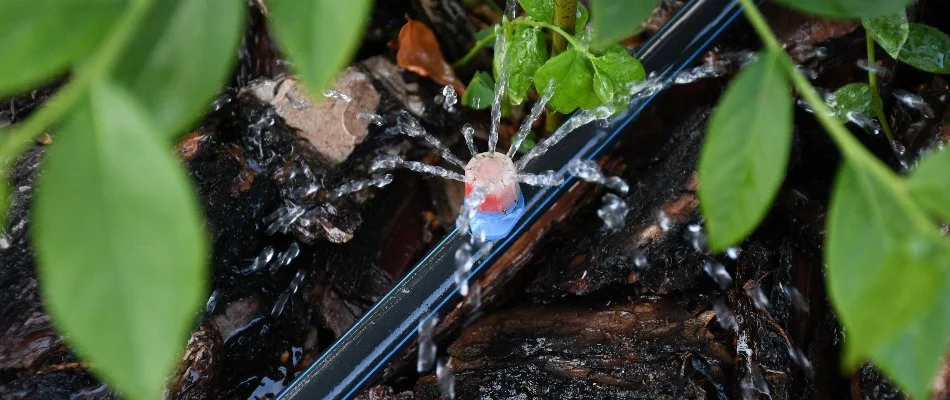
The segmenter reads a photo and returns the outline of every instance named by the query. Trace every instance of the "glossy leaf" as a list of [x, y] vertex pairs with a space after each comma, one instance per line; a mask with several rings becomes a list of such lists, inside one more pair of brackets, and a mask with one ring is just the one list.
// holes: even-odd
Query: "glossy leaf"
[[915, 0], [776, 0], [780, 3], [791, 8], [808, 13], [830, 18], [845, 19], [875, 17], [895, 13], [901, 11]]
[[700, 181], [699, 194], [701, 208], [706, 219], [710, 246], [713, 251], [720, 251], [741, 241], [751, 233], [770, 208], [785, 174], [791, 141], [793, 109], [788, 85], [779, 54], [769, 53], [762, 54], [736, 76], [722, 97], [710, 120], [698, 167]]
[[297, 73], [304, 83], [314, 99], [319, 97], [335, 77], [346, 66], [361, 40], [363, 32], [369, 18], [371, 0], [328, 1], [324, 0], [269, 0], [267, 4], [271, 20], [269, 27], [273, 30], [283, 49], [289, 56]]
[[910, 25], [906, 17], [906, 13], [903, 9], [896, 13], [872, 18], [862, 19], [862, 25], [875, 42], [893, 58], [897, 58], [907, 40], [910, 29]]
[[848, 113], [866, 114], [870, 113], [873, 97], [873, 90], [867, 83], [852, 83], [835, 90], [825, 101], [831, 109], [841, 120], [848, 121]]
[[200, 118], [231, 73], [244, 24], [246, 5], [238, 1], [224, 0], [165, 0], [151, 8], [148, 16], [117, 61], [114, 71], [114, 81], [126, 85], [139, 101], [151, 114], [161, 135], [167, 138], [177, 137], [190, 125]]
[[653, 11], [658, 5], [658, 0], [591, 0], [591, 8], [592, 46], [598, 48], [603, 47], [632, 35], [639, 30], [645, 21], [651, 16]]
[[107, 34], [127, 5], [127, 0], [2, 0], [0, 4], [0, 78], [0, 97], [7, 97], [40, 84], [62, 73], [91, 53]]
[[70, 112], [44, 158], [35, 198], [33, 240], [37, 251], [41, 289], [45, 307], [74, 350], [101, 376], [122, 393], [138, 400], [158, 398], [168, 374], [172, 370], [190, 332], [206, 286], [205, 254], [207, 248], [195, 196], [186, 174], [137, 101], [119, 85], [99, 83]]
[[938, 150], [924, 157], [910, 175], [908, 182], [908, 188], [914, 200], [944, 220], [950, 220], [950, 151], [944, 150]]
[[594, 71], [592, 64], [583, 53], [571, 48], [555, 57], [550, 59], [538, 69], [535, 75], [535, 83], [536, 87], [546, 88], [553, 84], [555, 89], [553, 96], [549, 103], [549, 107], [561, 113], [569, 113], [578, 108], [589, 109], [596, 107], [602, 103], [592, 87]]
[[919, 69], [929, 72], [945, 74], [950, 73], [950, 36], [928, 25], [912, 23], [908, 23], [903, 9], [901, 12], [877, 18], [866, 19], [862, 21], [865, 28], [877, 44], [881, 46], [891, 57]]
[[950, 286], [950, 250], [948, 244], [915, 205], [897, 177], [874, 159], [872, 165], [855, 165], [847, 161], [839, 173], [830, 205], [825, 249], [828, 289], [839, 319], [847, 332], [845, 363], [853, 367], [868, 357], [917, 398], [923, 398], [942, 360], [950, 332], [950, 319], [947, 315]]
[[578, 2], [577, 5], [577, 11], [575, 23], [575, 36], [580, 36], [585, 34], [587, 24], [590, 18], [590, 14], [587, 8], [582, 3]]
[[594, 75], [593, 87], [597, 95], [604, 103], [613, 102], [618, 106], [626, 107], [628, 101], [631, 96], [629, 88], [630, 84], [645, 78], [645, 71], [642, 65], [625, 51], [621, 51], [608, 53], [593, 59]]
[[481, 110], [491, 108], [494, 98], [494, 90], [495, 84], [491, 75], [483, 71], [477, 71], [474, 75], [466, 91], [462, 97], [461, 103], [465, 106], [474, 109]]
[[[506, 66], [509, 78], [505, 93], [512, 105], [517, 105], [522, 103], [534, 80], [534, 75], [538, 68], [548, 60], [547, 44], [540, 29], [528, 26], [514, 26], [512, 34], [506, 41]], [[495, 52], [494, 63], [496, 74], [500, 67], [499, 52]]]
[[950, 36], [933, 27], [927, 25], [912, 23], [909, 28], [908, 38], [898, 56], [898, 60], [924, 71], [942, 74], [950, 74]]
[[555, 11], [555, 0], [518, 0], [518, 2], [525, 11], [528, 16], [537, 21], [550, 23], [553, 19]]

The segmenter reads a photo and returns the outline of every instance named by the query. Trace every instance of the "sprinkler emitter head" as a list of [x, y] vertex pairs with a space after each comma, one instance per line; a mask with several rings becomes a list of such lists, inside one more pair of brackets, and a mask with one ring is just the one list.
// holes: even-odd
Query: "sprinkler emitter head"
[[507, 155], [497, 152], [484, 152], [474, 156], [465, 167], [465, 191], [467, 197], [476, 186], [485, 192], [484, 202], [477, 206], [475, 215], [471, 222], [471, 231], [477, 235], [482, 235], [489, 240], [499, 239], [507, 235], [524, 212], [524, 200], [520, 190], [518, 176], [513, 162]]

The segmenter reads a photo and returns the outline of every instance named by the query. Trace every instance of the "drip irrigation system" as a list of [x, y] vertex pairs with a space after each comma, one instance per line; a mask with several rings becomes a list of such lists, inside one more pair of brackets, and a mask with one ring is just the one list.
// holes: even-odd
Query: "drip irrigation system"
[[[456, 250], [469, 241], [469, 237], [455, 229], [448, 235], [373, 307], [327, 350], [280, 395], [278, 399], [348, 399], [353, 397], [379, 373], [396, 356], [409, 346], [416, 337], [419, 323], [454, 307], [462, 299], [454, 279]], [[665, 88], [679, 72], [693, 61], [741, 12], [741, 6], [734, 0], [691, 0], [637, 52], [637, 56], [647, 71], [652, 71]], [[634, 100], [627, 110], [613, 117], [606, 126], [593, 123], [577, 129], [542, 156], [532, 161], [526, 168], [526, 173], [553, 170], [566, 174], [567, 166], [572, 159], [594, 159], [615, 143], [630, 122], [658, 95], [658, 91], [649, 96]], [[492, 249], [474, 263], [468, 279], [476, 279], [516, 241], [574, 182], [573, 178], [556, 187], [526, 187], [522, 193], [524, 200], [524, 212], [509, 234], [493, 242]]]

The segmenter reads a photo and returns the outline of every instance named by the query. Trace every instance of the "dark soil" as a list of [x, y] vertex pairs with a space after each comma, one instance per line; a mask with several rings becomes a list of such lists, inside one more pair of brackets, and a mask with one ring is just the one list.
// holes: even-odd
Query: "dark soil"
[[[849, 373], [838, 368], [843, 333], [827, 300], [823, 281], [822, 244], [828, 195], [839, 159], [832, 142], [806, 111], [797, 109], [794, 146], [786, 181], [770, 214], [734, 257], [709, 255], [692, 229], [702, 224], [696, 191], [695, 167], [708, 117], [729, 76], [670, 88], [641, 115], [627, 136], [601, 163], [606, 171], [623, 176], [632, 188], [624, 198], [632, 208], [622, 229], [608, 233], [595, 213], [604, 189], [584, 183], [576, 185], [478, 281], [484, 295], [480, 318], [473, 319], [464, 307], [443, 318], [435, 338], [454, 375], [456, 398], [524, 399], [533, 398], [720, 399], [739, 398], [807, 399], [896, 399], [904, 397], [870, 365]], [[273, 398], [401, 278], [450, 228], [461, 197], [460, 185], [400, 171], [391, 185], [334, 200], [323, 190], [306, 193], [313, 181], [325, 188], [368, 177], [370, 161], [381, 151], [411, 159], [440, 162], [424, 145], [394, 134], [392, 124], [376, 127], [342, 164], [332, 166], [305, 144], [271, 108], [242, 89], [286, 72], [258, 8], [253, 7], [235, 75], [207, 118], [182, 139], [177, 149], [195, 182], [213, 239], [212, 292], [184, 354], [181, 367], [169, 381], [169, 399], [247, 399]], [[29, 234], [29, 202], [44, 146], [39, 143], [21, 157], [10, 177], [13, 194], [6, 235], [0, 238], [0, 399], [115, 398], [114, 394], [87, 371], [53, 327], [41, 304]], [[465, 110], [449, 113], [433, 100], [442, 87], [403, 69], [394, 81], [385, 65], [395, 57], [389, 45], [408, 15], [433, 26], [450, 61], [463, 55], [492, 12], [478, 7], [473, 12], [450, 0], [403, 0], [378, 3], [354, 66], [371, 77], [382, 101], [376, 111], [391, 121], [413, 101], [424, 101], [423, 125], [462, 155], [459, 128], [467, 120], [484, 132], [488, 114]], [[901, 159], [886, 140], [852, 127], [855, 135], [896, 170], [930, 147], [950, 139], [949, 84], [942, 78], [887, 61], [882, 93], [898, 139], [908, 150]], [[864, 32], [854, 23], [819, 21], [776, 8], [764, 9], [789, 51], [797, 55], [822, 45], [829, 55], [797, 60], [817, 74], [816, 86], [832, 89], [867, 77], [854, 63], [865, 56]], [[374, 387], [360, 394], [365, 399], [442, 398], [435, 375], [417, 376], [411, 348], [390, 366]], [[758, 47], [750, 29], [740, 22], [703, 57], [705, 63]], [[2, 102], [0, 122], [17, 123], [55, 92], [56, 85]], [[917, 2], [910, 15], [948, 33], [950, 5], [934, 0]], [[888, 95], [897, 88], [922, 94], [939, 117], [922, 121]], [[285, 266], [246, 272], [246, 267], [268, 247], [280, 253], [296, 242], [301, 254]], [[633, 47], [665, 23], [681, 3], [665, 0], [646, 31], [626, 44]], [[269, 236], [266, 228], [287, 212], [290, 203], [306, 208], [301, 220]], [[723, 290], [703, 271], [705, 263], [721, 263], [735, 281]], [[934, 399], [950, 399], [950, 369], [937, 379]], [[487, 52], [459, 75], [466, 82], [475, 68], [489, 69]], [[282, 303], [281, 296], [298, 274], [304, 276], [300, 289]], [[735, 326], [724, 324], [726, 308], [735, 314]], [[758, 290], [769, 300], [765, 305], [752, 300]], [[806, 306], [788, 294], [791, 288], [800, 293]]]

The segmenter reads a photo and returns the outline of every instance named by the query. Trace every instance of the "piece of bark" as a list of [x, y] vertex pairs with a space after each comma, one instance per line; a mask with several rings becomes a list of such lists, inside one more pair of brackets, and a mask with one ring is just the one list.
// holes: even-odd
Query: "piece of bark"
[[217, 376], [220, 370], [221, 348], [223, 344], [222, 338], [214, 324], [205, 321], [192, 334], [185, 348], [178, 370], [172, 377], [167, 394], [169, 399], [193, 399], [198, 400], [215, 398], [217, 386]]
[[[713, 315], [710, 311], [693, 312], [674, 302], [635, 301], [606, 306], [528, 306], [494, 313], [470, 325], [448, 349], [450, 368], [455, 377], [455, 398], [465, 399], [483, 396], [508, 398], [525, 395], [530, 398], [646, 398], [665, 399], [704, 398], [706, 392], [716, 392], [724, 371], [729, 369], [734, 360], [706, 328]], [[422, 378], [416, 385], [417, 398], [432, 399], [440, 397], [435, 377], [430, 375]]]

